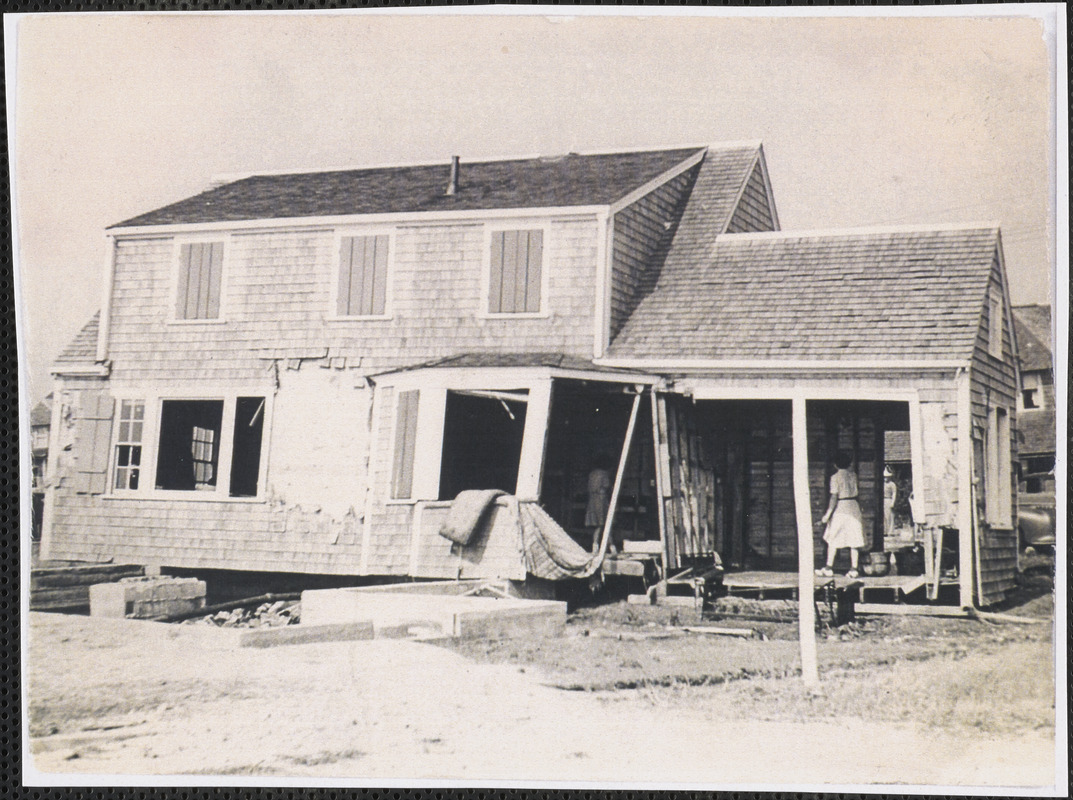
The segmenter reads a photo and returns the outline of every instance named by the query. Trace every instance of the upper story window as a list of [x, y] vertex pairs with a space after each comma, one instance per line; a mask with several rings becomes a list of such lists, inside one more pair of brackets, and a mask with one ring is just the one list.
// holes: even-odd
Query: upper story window
[[1003, 309], [1002, 295], [1000, 290], [992, 287], [989, 297], [989, 352], [991, 356], [998, 358], [1002, 357]]
[[220, 241], [184, 243], [180, 245], [176, 302], [176, 320], [214, 320], [220, 318], [220, 312], [224, 243]]
[[345, 236], [341, 238], [339, 268], [335, 312], [338, 317], [384, 317], [387, 313], [387, 297], [390, 239], [388, 234]]
[[538, 314], [544, 311], [543, 302], [545, 270], [544, 259], [544, 229], [497, 230], [491, 231], [487, 310], [487, 314]]

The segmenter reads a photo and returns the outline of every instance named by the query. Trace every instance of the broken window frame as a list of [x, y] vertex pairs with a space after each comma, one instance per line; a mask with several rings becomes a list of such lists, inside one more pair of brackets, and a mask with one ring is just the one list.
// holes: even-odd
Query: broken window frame
[[[384, 423], [376, 436], [386, 454], [379, 492], [388, 506], [445, 502], [439, 499], [443, 441], [446, 418], [446, 401], [448, 392], [475, 393], [490, 395], [523, 390], [529, 393], [516, 488], [518, 498], [534, 500], [539, 498], [545, 452], [545, 435], [549, 417], [552, 380], [543, 369], [533, 373], [525, 368], [501, 370], [493, 368], [486, 371], [476, 370], [466, 378], [441, 376], [429, 377], [413, 373], [392, 383], [381, 378], [376, 391], [391, 391], [390, 399], [385, 397], [386, 408], [380, 412]], [[394, 475], [398, 445], [399, 399], [401, 392], [418, 389], [416, 429], [413, 450], [415, 454], [410, 497], [395, 497]]]
[[[113, 392], [118, 410], [124, 399], [144, 401], [144, 410], [139, 488], [122, 490], [115, 489], [114, 455], [119, 433], [118, 416], [113, 426], [112, 441], [113, 464], [108, 476], [108, 491], [105, 496], [117, 499], [126, 498], [226, 502], [263, 502], [266, 496], [267, 467], [272, 425], [273, 389], [263, 386], [250, 386], [238, 388], [206, 387], [206, 391], [139, 391], [116, 388]], [[191, 490], [185, 489], [157, 489], [156, 483], [163, 405], [164, 401], [222, 401], [222, 411], [219, 456], [216, 464], [217, 482], [212, 489]], [[239, 397], [265, 398], [261, 411], [261, 443], [257, 471], [256, 495], [231, 496], [231, 489], [235, 433], [235, 418]]]
[[[344, 322], [349, 321], [389, 320], [393, 318], [393, 290], [395, 269], [396, 231], [393, 227], [375, 226], [377, 227], [347, 227], [336, 229], [334, 236], [332, 279], [330, 293], [330, 305], [326, 319], [330, 321]], [[387, 255], [386, 260], [383, 308], [379, 313], [363, 314], [348, 314], [340, 313], [340, 284], [344, 267], [343, 262], [343, 248], [346, 240], [366, 239], [386, 236]]]
[[[485, 226], [484, 235], [479, 317], [489, 319], [523, 319], [546, 318], [550, 316], [549, 301], [549, 253], [551, 238], [551, 223], [534, 223], [530, 221], [519, 220]], [[497, 236], [509, 233], [524, 233], [540, 232], [541, 237], [540, 279], [539, 284], [539, 303], [536, 311], [492, 311], [492, 277], [493, 263], [492, 252]]]
[[[222, 324], [226, 322], [226, 303], [230, 253], [232, 248], [229, 235], [221, 233], [216, 235], [178, 236], [174, 239], [171, 297], [168, 324], [183, 325], [195, 325]], [[185, 310], [180, 312], [180, 300], [184, 297], [182, 289], [185, 282], [189, 289], [189, 278], [190, 264], [187, 259], [188, 248], [207, 245], [219, 246], [221, 250], [219, 274], [217, 291], [218, 298], [215, 316], [186, 316]]]

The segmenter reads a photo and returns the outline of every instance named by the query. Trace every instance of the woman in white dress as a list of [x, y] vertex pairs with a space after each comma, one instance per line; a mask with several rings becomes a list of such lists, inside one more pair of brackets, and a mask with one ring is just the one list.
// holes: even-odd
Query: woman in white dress
[[838, 550], [844, 548], [850, 548], [851, 569], [846, 573], [848, 578], [858, 578], [858, 548], [864, 547], [863, 520], [858, 500], [858, 478], [852, 467], [852, 455], [846, 451], [840, 451], [835, 458], [836, 471], [830, 480], [830, 499], [828, 507], [821, 521], [826, 527], [823, 538], [827, 545], [826, 567], [815, 571], [817, 575], [826, 577], [833, 576], [833, 563]]

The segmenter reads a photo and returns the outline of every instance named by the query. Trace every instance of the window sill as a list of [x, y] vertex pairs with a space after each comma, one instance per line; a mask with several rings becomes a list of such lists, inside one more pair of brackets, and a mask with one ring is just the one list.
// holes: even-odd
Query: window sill
[[158, 501], [163, 500], [202, 503], [210, 502], [225, 503], [263, 503], [267, 501], [263, 496], [255, 497], [230, 497], [208, 492], [197, 492], [156, 490], [143, 492], [136, 491], [122, 492], [115, 492], [100, 496], [106, 500], [135, 500]]
[[333, 315], [325, 316], [324, 320], [331, 323], [346, 322], [384, 321], [389, 321], [394, 319], [394, 315], [387, 315], [350, 316], [341, 316]]
[[166, 321], [167, 325], [183, 326], [196, 325], [223, 325], [228, 323], [229, 321], [225, 319], [171, 319]]
[[541, 312], [496, 313], [486, 312], [482, 312], [477, 315], [479, 319], [494, 320], [534, 319], [547, 319], [551, 317], [550, 311], [543, 311]]

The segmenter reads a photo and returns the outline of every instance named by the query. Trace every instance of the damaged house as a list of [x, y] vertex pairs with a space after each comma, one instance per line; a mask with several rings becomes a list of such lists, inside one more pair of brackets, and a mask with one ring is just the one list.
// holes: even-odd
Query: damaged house
[[[1000, 235], [993, 227], [952, 227], [793, 233], [780, 231], [762, 146], [752, 143], [554, 157], [241, 176], [108, 229], [107, 302], [57, 361], [44, 543], [46, 557], [136, 563], [156, 567], [362, 576], [556, 578], [651, 569], [661, 576], [718, 558], [727, 570], [797, 571], [801, 496], [814, 522], [823, 514], [835, 452], [852, 452], [870, 549], [884, 551], [882, 472], [891, 440], [905, 451], [917, 533], [941, 534], [953, 561], [942, 572], [963, 605], [994, 603], [1014, 584], [1016, 556], [1014, 475], [1018, 374]], [[498, 489], [479, 529], [453, 541], [440, 535], [460, 492]], [[603, 545], [590, 557], [589, 475], [602, 458], [614, 479]], [[822, 529], [814, 527], [816, 559], [823, 557]], [[808, 464], [806, 488], [793, 460]]]

